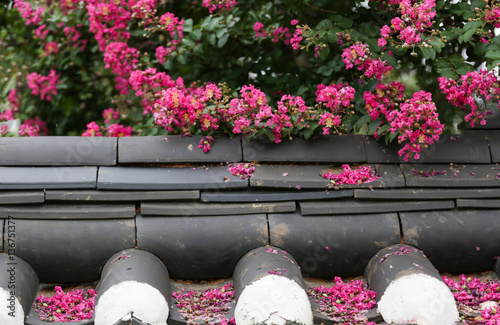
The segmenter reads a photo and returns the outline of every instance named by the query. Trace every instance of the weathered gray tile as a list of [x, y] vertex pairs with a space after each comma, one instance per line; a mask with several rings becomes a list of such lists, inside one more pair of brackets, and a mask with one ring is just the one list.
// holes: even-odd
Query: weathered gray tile
[[[405, 177], [407, 187], [440, 187], [444, 188], [457, 187], [500, 187], [500, 166], [496, 165], [446, 164], [427, 164], [423, 165], [413, 164], [402, 164], [401, 167]], [[427, 173], [436, 172], [446, 172], [442, 175], [436, 175], [428, 177], [413, 174], [414, 170], [418, 173], [423, 172]]]
[[404, 212], [400, 214], [405, 243], [417, 247], [423, 251], [434, 265], [441, 272], [448, 272], [457, 274], [489, 271], [493, 269], [495, 258], [500, 250], [500, 225], [499, 221], [500, 209], [454, 209], [447, 210], [420, 212]]
[[97, 167], [0, 167], [0, 189], [27, 189], [31, 190], [38, 189], [63, 189], [67, 188], [76, 189], [93, 189], [96, 187], [97, 173]]
[[[410, 159], [410, 163], [479, 163], [490, 163], [491, 159], [488, 144], [483, 133], [479, 131], [464, 131], [462, 135], [442, 135], [438, 142], [421, 151], [419, 160]], [[398, 154], [398, 150], [403, 146], [394, 141], [387, 145], [383, 139], [378, 141], [374, 139], [366, 138], [367, 163], [390, 163], [405, 162]]]
[[291, 140], [285, 139], [279, 144], [271, 142], [267, 138], [263, 139], [255, 139], [249, 140], [248, 136], [243, 137], [242, 141], [243, 151], [243, 157], [245, 161], [275, 162], [282, 161], [285, 156], [287, 161], [296, 162], [317, 162], [340, 163], [355, 163], [366, 162], [366, 157], [364, 143], [362, 136], [352, 135], [334, 135], [332, 136], [321, 136], [307, 140], [297, 137]]
[[318, 189], [326, 189], [329, 181], [320, 176], [321, 170], [328, 168], [328, 166], [299, 165], [256, 165], [254, 174], [250, 179], [250, 186], [255, 187], [263, 187], [297, 189], [309, 189], [313, 188]]
[[4, 137], [0, 138], [0, 165], [7, 166], [107, 166], [116, 164], [116, 156], [117, 142], [116, 138], [103, 137], [49, 136], [51, 137]]
[[491, 154], [492, 162], [496, 163], [500, 162], [500, 130], [496, 130], [492, 131], [484, 131], [487, 137]]
[[[51, 283], [85, 283], [99, 280], [103, 266], [112, 255], [126, 248], [133, 248], [136, 244], [135, 234], [136, 230], [134, 219], [112, 220], [25, 220], [14, 219], [16, 235], [15, 247], [16, 255], [31, 265], [42, 282]], [[7, 244], [7, 238], [4, 237], [4, 244]]]
[[0, 218], [4, 218], [11, 217], [17, 219], [52, 219], [56, 220], [63, 219], [77, 219], [81, 220], [100, 219], [119, 219], [134, 218], [136, 213], [135, 210], [135, 204], [117, 204], [87, 205], [81, 204], [77, 205], [61, 204], [51, 204], [12, 206], [0, 206]]
[[363, 274], [366, 265], [376, 252], [387, 246], [401, 242], [399, 223], [397, 213], [356, 215], [322, 216], [303, 216], [298, 212], [288, 214], [269, 214], [270, 245], [282, 248], [291, 254], [298, 263], [304, 276], [332, 278], [332, 274], [343, 277], [359, 276]]
[[456, 205], [460, 208], [476, 208], [481, 209], [485, 208], [490, 209], [500, 209], [500, 199], [458, 199]]
[[201, 149], [196, 148], [203, 136], [182, 137], [184, 136], [169, 135], [169, 136], [135, 137], [123, 137], [118, 139], [118, 163], [165, 163], [188, 162], [193, 163], [216, 162], [237, 162], [242, 160], [242, 151], [239, 136], [232, 139], [225, 137], [219, 137], [215, 138], [210, 151], [206, 153]]
[[137, 229], [137, 248], [148, 251], [158, 256], [167, 266], [171, 278], [192, 280], [205, 279], [217, 279], [231, 277], [235, 266], [239, 259], [250, 250], [265, 245], [269, 243], [267, 219], [265, 214], [225, 216], [144, 217], [140, 216], [136, 217]]
[[[320, 175], [331, 171], [338, 174], [342, 171], [342, 167], [333, 167], [325, 165], [256, 165], [254, 174], [250, 179], [250, 187], [257, 187], [282, 188], [295, 189], [326, 189], [332, 183]], [[402, 173], [397, 165], [375, 165], [374, 167], [379, 177], [377, 180], [370, 182], [357, 185], [341, 185], [341, 188], [347, 189], [356, 188], [402, 187], [406, 184]]]
[[277, 190], [255, 189], [249, 189], [245, 190], [217, 191], [203, 191], [201, 194], [201, 202], [272, 202], [298, 200], [311, 200], [330, 199], [346, 197], [353, 197], [353, 190], [320, 190], [314, 191], [293, 189], [288, 191], [284, 190], [279, 191]]
[[43, 191], [0, 191], [0, 205], [15, 204], [26, 204], [43, 203], [45, 198]]
[[195, 202], [167, 203], [158, 203], [146, 202], [141, 204], [141, 214], [144, 216], [154, 215], [167, 216], [211, 216], [234, 215], [266, 213], [294, 212], [296, 208], [295, 201], [289, 202], [267, 203], [226, 203], [222, 204], [218, 203], [199, 203]]
[[216, 166], [207, 168], [200, 167], [192, 168], [181, 168], [167, 167], [163, 168], [149, 167], [103, 167], [99, 169], [98, 184], [98, 189], [143, 190], [188, 190], [211, 189], [248, 188], [248, 180], [242, 180], [237, 177], [232, 176], [225, 167]]
[[370, 214], [374, 212], [381, 213], [411, 211], [453, 209], [455, 205], [453, 200], [431, 201], [396, 201], [386, 200], [362, 201], [351, 199], [343, 199], [345, 200], [323, 201], [319, 201], [299, 202], [302, 214], [303, 216], [312, 215], [330, 215], [353, 214]]
[[197, 199], [201, 196], [198, 190], [172, 191], [116, 191], [82, 190], [78, 190], [74, 191], [70, 190], [47, 190], [45, 194], [46, 201], [85, 201], [89, 202], [96, 201], [127, 201], [131, 202], [144, 201], [178, 200], [193, 199]]
[[448, 199], [471, 198], [500, 198], [500, 191], [497, 189], [492, 189], [474, 188], [468, 189], [432, 188], [428, 189], [412, 188], [402, 188], [398, 189], [377, 189], [373, 190], [365, 189], [358, 189], [354, 190], [354, 198], [359, 199], [368, 199], [372, 200], [379, 199], [406, 200], [441, 200]]

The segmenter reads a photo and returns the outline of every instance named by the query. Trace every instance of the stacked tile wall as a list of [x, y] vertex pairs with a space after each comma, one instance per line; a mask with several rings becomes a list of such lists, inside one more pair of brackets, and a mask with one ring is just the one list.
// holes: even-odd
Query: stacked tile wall
[[[326, 136], [306, 141], [295, 139], [278, 144], [248, 138], [216, 139], [209, 154], [196, 148], [201, 137], [88, 138], [74, 137], [0, 138], [0, 216], [2, 224], [13, 223], [16, 231], [15, 254], [29, 263], [43, 282], [80, 282], [97, 281], [107, 259], [118, 251], [134, 247], [154, 253], [167, 265], [171, 277], [177, 279], [209, 279], [230, 277], [238, 260], [250, 250], [269, 244], [286, 250], [297, 260], [305, 277], [360, 276], [371, 257], [384, 247], [402, 242], [422, 249], [439, 271], [458, 273], [492, 270], [500, 248], [500, 130], [470, 130], [459, 136], [444, 136], [440, 142], [426, 150], [419, 161], [404, 162], [397, 154], [398, 147], [363, 136]], [[370, 183], [334, 189], [328, 188], [329, 182], [319, 174], [346, 163], [371, 165], [378, 171], [379, 179]], [[242, 180], [228, 173], [227, 163], [255, 162], [255, 175], [249, 180]], [[423, 177], [413, 171], [434, 171], [446, 171], [446, 175]], [[8, 253], [8, 227], [3, 227], [3, 250]]]

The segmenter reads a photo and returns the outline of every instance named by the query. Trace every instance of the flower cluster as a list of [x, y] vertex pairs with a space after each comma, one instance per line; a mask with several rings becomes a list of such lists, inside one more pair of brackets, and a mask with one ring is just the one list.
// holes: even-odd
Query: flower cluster
[[489, 10], [486, 11], [485, 16], [485, 20], [488, 22], [493, 24], [495, 28], [500, 28], [500, 6], [496, 5], [497, 6], [490, 7]]
[[368, 288], [367, 284], [360, 280], [354, 280], [344, 283], [340, 277], [335, 277], [335, 285], [329, 288], [322, 285], [315, 288], [309, 288], [307, 292], [311, 298], [315, 300], [318, 304], [317, 311], [331, 317], [334, 322], [346, 324], [362, 324], [375, 325], [375, 322], [369, 322], [362, 312], [373, 308], [376, 304], [375, 298], [376, 293]]
[[344, 63], [347, 70], [352, 69], [355, 65], [358, 70], [362, 72], [364, 76], [370, 78], [374, 77], [380, 81], [382, 77], [388, 75], [391, 70], [393, 69], [391, 65], [388, 65], [387, 61], [384, 61], [379, 58], [375, 59], [371, 57], [371, 52], [370, 52], [368, 44], [360, 42], [356, 42], [355, 44], [351, 46], [344, 49], [342, 54], [342, 58]]
[[49, 75], [45, 76], [41, 75], [37, 73], [31, 73], [27, 75], [28, 86], [31, 90], [31, 95], [40, 95], [42, 100], [52, 101], [52, 95], [57, 95], [57, 84], [61, 83], [58, 79], [59, 77], [55, 70], [51, 69]]
[[[489, 72], [485, 69], [478, 71], [473, 71], [461, 76], [459, 81], [442, 77], [438, 78], [440, 90], [445, 94], [448, 101], [453, 105], [467, 111], [470, 109], [470, 113], [465, 116], [464, 120], [469, 123], [472, 128], [478, 122], [482, 125], [486, 124], [485, 116], [488, 114], [486, 107], [485, 102], [494, 99], [500, 98], [500, 89], [498, 77], [493, 70]], [[477, 98], [482, 97], [483, 105], [478, 107]]]
[[27, 136], [31, 137], [43, 135], [48, 135], [48, 130], [45, 122], [40, 120], [38, 117], [33, 118], [35, 119], [30, 118], [26, 120], [19, 126], [19, 130], [18, 132], [19, 136]]
[[[376, 86], [375, 93], [365, 92], [364, 97], [367, 111], [373, 120], [375, 120], [380, 117], [389, 123], [390, 128], [388, 128], [391, 134], [397, 134], [399, 143], [406, 142], [404, 146], [400, 149], [398, 153], [406, 162], [410, 158], [419, 159], [421, 150], [437, 141], [443, 130], [444, 125], [440, 123], [434, 102], [430, 93], [422, 91], [413, 94], [413, 97], [402, 102], [405, 88], [400, 82], [393, 82], [389, 85], [380, 84]], [[377, 130], [375, 137], [379, 135]]]
[[348, 164], [344, 164], [342, 167], [343, 171], [337, 174], [330, 172], [322, 174], [321, 176], [331, 181], [332, 185], [337, 186], [344, 185], [357, 185], [374, 181], [378, 178], [376, 171], [371, 168], [371, 166], [360, 166], [352, 170]]
[[442, 277], [444, 282], [448, 285], [456, 301], [458, 307], [464, 314], [469, 315], [473, 312], [480, 312], [481, 316], [470, 320], [466, 319], [464, 324], [476, 324], [495, 325], [500, 323], [500, 309], [498, 304], [500, 301], [500, 281], [496, 280], [482, 281], [478, 278], [474, 277], [469, 277], [462, 274], [457, 281], [445, 276]]
[[14, 8], [15, 8], [20, 12], [22, 16], [26, 21], [26, 25], [28, 25], [32, 24], [36, 26], [37, 25], [42, 21], [42, 17], [41, 17], [45, 9], [46, 8], [42, 6], [36, 9], [37, 10], [33, 9], [31, 3], [27, 1], [18, 0], [14, 0]]
[[233, 176], [240, 177], [240, 179], [247, 179], [251, 178], [255, 170], [255, 165], [250, 163], [240, 163], [238, 164], [232, 164], [228, 165], [228, 169], [229, 171]]
[[257, 21], [254, 24], [253, 29], [255, 33], [255, 38], [261, 38], [259, 37], [266, 38], [272, 35], [272, 41], [276, 44], [279, 40], [283, 40], [284, 44], [286, 45], [290, 44], [290, 40], [292, 36], [291, 32], [290, 32], [288, 27], [276, 27], [272, 25], [266, 29], [263, 23]]
[[175, 299], [175, 306], [180, 309], [181, 315], [190, 323], [199, 320], [203, 321], [207, 324], [213, 325], [218, 324], [236, 324], [233, 318], [228, 320], [225, 318], [232, 302], [234, 299], [234, 288], [233, 284], [227, 284], [220, 288], [210, 289], [203, 291], [188, 291], [185, 289], [181, 291], [173, 292], [172, 295]]
[[407, 0], [392, 1], [399, 3], [399, 11], [402, 17], [396, 17], [391, 20], [391, 26], [385, 25], [381, 28], [380, 33], [381, 37], [378, 41], [378, 45], [384, 47], [391, 35], [396, 37], [396, 39], [400, 40], [404, 47], [415, 45], [422, 42], [422, 35], [426, 30], [428, 28], [432, 28], [432, 20], [436, 15], [436, 11], [432, 10], [436, 8], [435, 0], [424, 0], [418, 2]]
[[140, 54], [137, 49], [129, 47], [127, 43], [123, 42], [112, 42], [107, 45], [105, 51], [104, 56], [105, 68], [111, 68], [113, 73], [116, 77], [116, 83], [115, 87], [122, 95], [126, 95], [128, 92], [128, 81], [131, 72], [137, 68], [138, 60]]
[[84, 290], [80, 289], [72, 290], [66, 293], [65, 294], [60, 286], [55, 286], [55, 295], [48, 297], [41, 295], [36, 298], [34, 306], [35, 310], [39, 315], [40, 320], [44, 321], [53, 322], [81, 321], [92, 318], [94, 310], [96, 291], [92, 289]]
[[342, 115], [348, 107], [351, 107], [351, 102], [354, 98], [355, 94], [355, 89], [345, 84], [341, 83], [336, 85], [332, 84], [328, 86], [321, 84], [317, 86], [316, 97], [316, 101], [317, 101], [331, 110], [320, 114], [320, 118], [319, 125], [323, 125], [323, 134], [327, 135], [330, 134], [330, 130], [335, 127], [339, 127], [341, 124]]
[[375, 121], [380, 116], [384, 117], [394, 110], [403, 100], [404, 92], [405, 88], [403, 84], [399, 82], [392, 82], [388, 85], [382, 84], [377, 84], [375, 89], [375, 93], [370, 92], [366, 91], [363, 96], [366, 104], [366, 109], [371, 118]]
[[125, 5], [125, 0], [116, 0], [118, 1], [105, 2], [97, 0], [86, 0], [87, 6], [86, 6], [89, 17], [89, 21], [90, 25], [89, 30], [95, 34], [95, 38], [99, 45], [101, 51], [105, 51], [106, 45], [112, 42], [118, 42], [127, 40], [130, 38], [130, 34], [127, 30], [129, 24], [132, 19], [132, 14]]
[[400, 143], [407, 141], [407, 143], [400, 149], [398, 153], [407, 162], [409, 158], [420, 159], [419, 152], [438, 140], [445, 126], [440, 123], [435, 104], [432, 100], [432, 95], [424, 90], [413, 94], [412, 99], [407, 99], [404, 103], [400, 105], [399, 109], [391, 111], [386, 117], [391, 126], [390, 132], [399, 134], [398, 139]]
[[203, 7], [205, 7], [209, 9], [210, 14], [211, 14], [218, 9], [222, 11], [229, 11], [233, 9], [237, 4], [236, 0], [203, 0], [203, 4], [202, 2]]
[[133, 131], [131, 126], [126, 127], [118, 123], [111, 124], [106, 127], [100, 126], [94, 121], [87, 124], [87, 130], [81, 135], [87, 137], [101, 137], [104, 133], [109, 137], [127, 137], [132, 136]]

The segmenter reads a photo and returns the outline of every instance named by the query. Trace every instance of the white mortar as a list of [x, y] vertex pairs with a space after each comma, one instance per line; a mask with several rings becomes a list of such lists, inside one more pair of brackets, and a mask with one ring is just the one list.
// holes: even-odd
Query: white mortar
[[420, 325], [451, 325], [459, 320], [459, 316], [453, 295], [445, 283], [433, 277], [423, 274], [414, 274], [402, 277], [390, 283], [385, 292], [378, 303], [378, 309], [384, 320], [389, 323], [393, 322], [397, 323], [406, 322], [415, 322]]
[[169, 314], [169, 306], [164, 296], [155, 288], [147, 284], [134, 281], [123, 281], [113, 286], [103, 293], [98, 302], [95, 308], [95, 325], [112, 325], [122, 319], [130, 318], [132, 313], [137, 318], [152, 325], [166, 325]]
[[312, 309], [307, 294], [303, 288], [294, 281], [279, 275], [270, 274], [246, 286], [238, 300], [235, 310], [235, 320], [237, 325], [252, 325], [262, 323], [269, 325], [283, 325], [288, 321], [293, 322], [297, 324], [312, 325], [313, 321]]

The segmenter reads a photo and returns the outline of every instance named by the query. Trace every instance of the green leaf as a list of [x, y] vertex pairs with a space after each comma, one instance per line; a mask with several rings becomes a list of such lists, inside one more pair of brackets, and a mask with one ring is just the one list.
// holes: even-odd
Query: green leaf
[[307, 127], [304, 131], [304, 138], [307, 140], [313, 135], [315, 131], [319, 126], [319, 124], [315, 123], [311, 123], [308, 128]]
[[472, 37], [476, 31], [476, 29], [470, 29], [464, 34], [459, 37], [459, 43], [469, 42]]
[[465, 63], [461, 63], [455, 68], [455, 72], [459, 75], [463, 75], [468, 74], [466, 73], [474, 70], [474, 68], [473, 66], [469, 64], [464, 62]]
[[486, 52], [485, 57], [487, 58], [496, 59], [500, 59], [500, 50], [490, 50]]
[[482, 25], [482, 22], [480, 21], [469, 21], [471, 22], [467, 22], [463, 28], [466, 32], [467, 31], [471, 29], [473, 29], [475, 30]]
[[225, 28], [220, 28], [216, 30], [216, 34], [217, 38], [221, 38], [223, 35], [228, 33], [228, 30]]
[[364, 115], [360, 118], [358, 120], [355, 124], [354, 127], [355, 132], [357, 132], [365, 125], [369, 123], [372, 119], [370, 115], [366, 114], [367, 115]]
[[202, 36], [202, 31], [200, 29], [196, 29], [191, 33], [191, 37], [194, 38], [192, 39], [197, 41], [201, 40]]
[[273, 132], [269, 129], [267, 128], [263, 128], [265, 129], [262, 129], [264, 134], [269, 138], [271, 142], [274, 142], [275, 138], [275, 136]]
[[344, 17], [341, 17], [341, 18], [337, 20], [337, 25], [343, 28], [348, 28], [352, 26], [353, 22], [352, 20]]
[[436, 51], [433, 49], [431, 48], [421, 47], [419, 48], [422, 53], [422, 54], [427, 61], [429, 59], [434, 60], [436, 57]]
[[390, 124], [387, 123], [378, 128], [378, 134], [381, 135], [385, 133], [385, 132], [391, 128]]
[[190, 17], [189, 19], [186, 19], [183, 26], [183, 31], [187, 33], [191, 32], [193, 29], [193, 21]]
[[229, 34], [225, 34], [220, 38], [219, 39], [217, 43], [217, 46], [218, 48], [222, 48], [227, 42], [230, 35]]
[[317, 24], [316, 29], [319, 30], [326, 30], [330, 29], [333, 25], [331, 20], [327, 19], [325, 19], [323, 20]]
[[428, 43], [435, 49], [437, 53], [440, 53], [442, 48], [446, 45], [442, 42], [437, 40], [433, 40]]

